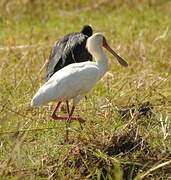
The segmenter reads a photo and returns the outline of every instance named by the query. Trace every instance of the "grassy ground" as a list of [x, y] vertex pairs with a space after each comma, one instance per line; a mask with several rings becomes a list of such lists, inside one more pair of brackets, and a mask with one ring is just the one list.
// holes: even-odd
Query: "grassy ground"
[[[171, 14], [171, 2], [166, 0], [120, 1], [99, 0], [95, 2], [91, 0], [77, 0], [73, 2], [69, 0], [61, 2], [34, 0], [13, 0], [9, 1], [1, 0], [0, 5], [0, 120], [0, 173], [1, 179], [124, 179], [171, 179], [171, 137], [170, 133], [171, 107], [171, 32], [170, 18]], [[82, 131], [77, 122], [72, 123], [71, 139], [72, 143], [67, 145], [62, 145], [65, 127], [65, 123], [52, 121], [49, 116], [52, 110], [52, 104], [36, 109], [30, 108], [29, 104], [32, 97], [38, 88], [44, 81], [44, 72], [38, 73], [48, 55], [51, 47], [55, 40], [67, 33], [80, 30], [84, 24], [91, 24], [95, 32], [103, 32], [113, 48], [129, 62], [129, 69], [122, 68], [111, 58], [109, 72], [90, 93], [87, 100], [83, 100], [75, 111], [87, 120]]]

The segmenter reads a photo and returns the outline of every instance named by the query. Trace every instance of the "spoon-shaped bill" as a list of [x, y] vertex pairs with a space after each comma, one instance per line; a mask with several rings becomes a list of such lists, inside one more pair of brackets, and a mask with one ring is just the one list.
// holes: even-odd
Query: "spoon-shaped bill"
[[108, 44], [105, 38], [103, 40], [103, 47], [105, 47], [110, 53], [114, 55], [114, 58], [115, 56], [117, 60], [122, 66], [127, 67], [128, 65], [128, 63], [114, 51]]

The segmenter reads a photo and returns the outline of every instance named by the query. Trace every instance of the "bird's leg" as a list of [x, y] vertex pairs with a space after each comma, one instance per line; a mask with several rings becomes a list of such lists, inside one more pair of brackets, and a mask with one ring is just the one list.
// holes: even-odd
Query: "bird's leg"
[[[60, 106], [62, 102], [61, 101], [59, 102], [58, 103], [53, 112], [51, 116], [54, 120], [68, 120], [68, 117], [70, 113], [69, 106], [69, 104], [67, 100], [66, 102], [67, 108], [68, 116], [61, 116], [56, 114], [56, 113]], [[70, 120], [78, 120], [80, 123], [80, 127], [82, 122], [83, 123], [86, 121], [84, 119], [78, 116], [74, 116], [70, 117]]]
[[[62, 116], [54, 114], [56, 115], [52, 116], [51, 117], [55, 120], [67, 120], [68, 118], [68, 116]], [[86, 121], [84, 119], [78, 116], [73, 116], [72, 115], [71, 120], [77, 120], [81, 123], [84, 123]]]
[[73, 112], [74, 112], [75, 106], [72, 106], [71, 112], [69, 113], [66, 125], [66, 131], [65, 142], [68, 142], [69, 138], [68, 140], [69, 133], [69, 129], [70, 125]]
[[59, 102], [58, 103], [55, 108], [51, 116], [53, 119], [57, 119], [58, 116], [56, 114], [57, 110], [59, 109], [60, 105], [62, 102], [61, 101]]

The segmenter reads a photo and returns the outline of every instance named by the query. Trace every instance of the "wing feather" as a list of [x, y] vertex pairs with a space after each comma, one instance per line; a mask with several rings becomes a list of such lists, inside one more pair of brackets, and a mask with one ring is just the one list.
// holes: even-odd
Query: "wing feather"
[[81, 33], [73, 33], [66, 35], [66, 36], [57, 42], [55, 44], [52, 49], [51, 53], [49, 57], [49, 62], [47, 68], [47, 72], [46, 79], [48, 80], [55, 72], [68, 65], [77, 62], [81, 62], [85, 61], [92, 60], [92, 56], [91, 55], [86, 48], [86, 43], [88, 36], [85, 35]]
[[63, 101], [66, 99], [70, 99], [79, 95], [83, 95], [86, 93], [98, 82], [99, 76], [98, 77], [99, 70], [96, 64], [92, 62], [88, 62], [90, 63], [78, 63], [72, 64], [62, 69], [54, 74], [38, 91], [35, 95], [32, 100], [32, 106], [37, 106], [45, 104], [51, 101]]

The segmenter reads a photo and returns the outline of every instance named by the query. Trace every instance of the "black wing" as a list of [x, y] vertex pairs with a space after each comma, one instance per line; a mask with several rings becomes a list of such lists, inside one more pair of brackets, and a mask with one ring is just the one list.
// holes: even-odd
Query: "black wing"
[[69, 36], [73, 35], [71, 34], [69, 34], [63, 37], [63, 38], [56, 42], [55, 43], [51, 50], [49, 57], [49, 60], [47, 65], [46, 74], [46, 78], [47, 80], [53, 75], [55, 67], [60, 60], [61, 58], [66, 45], [69, 38]]
[[56, 43], [52, 49], [51, 53], [49, 57], [49, 62], [47, 66], [47, 72], [46, 79], [48, 80], [55, 72], [68, 65], [72, 63], [79, 62], [83, 62], [85, 61], [92, 60], [92, 58], [91, 54], [87, 51], [86, 47], [86, 43], [88, 36], [87, 36], [82, 33], [73, 33], [67, 35]]

